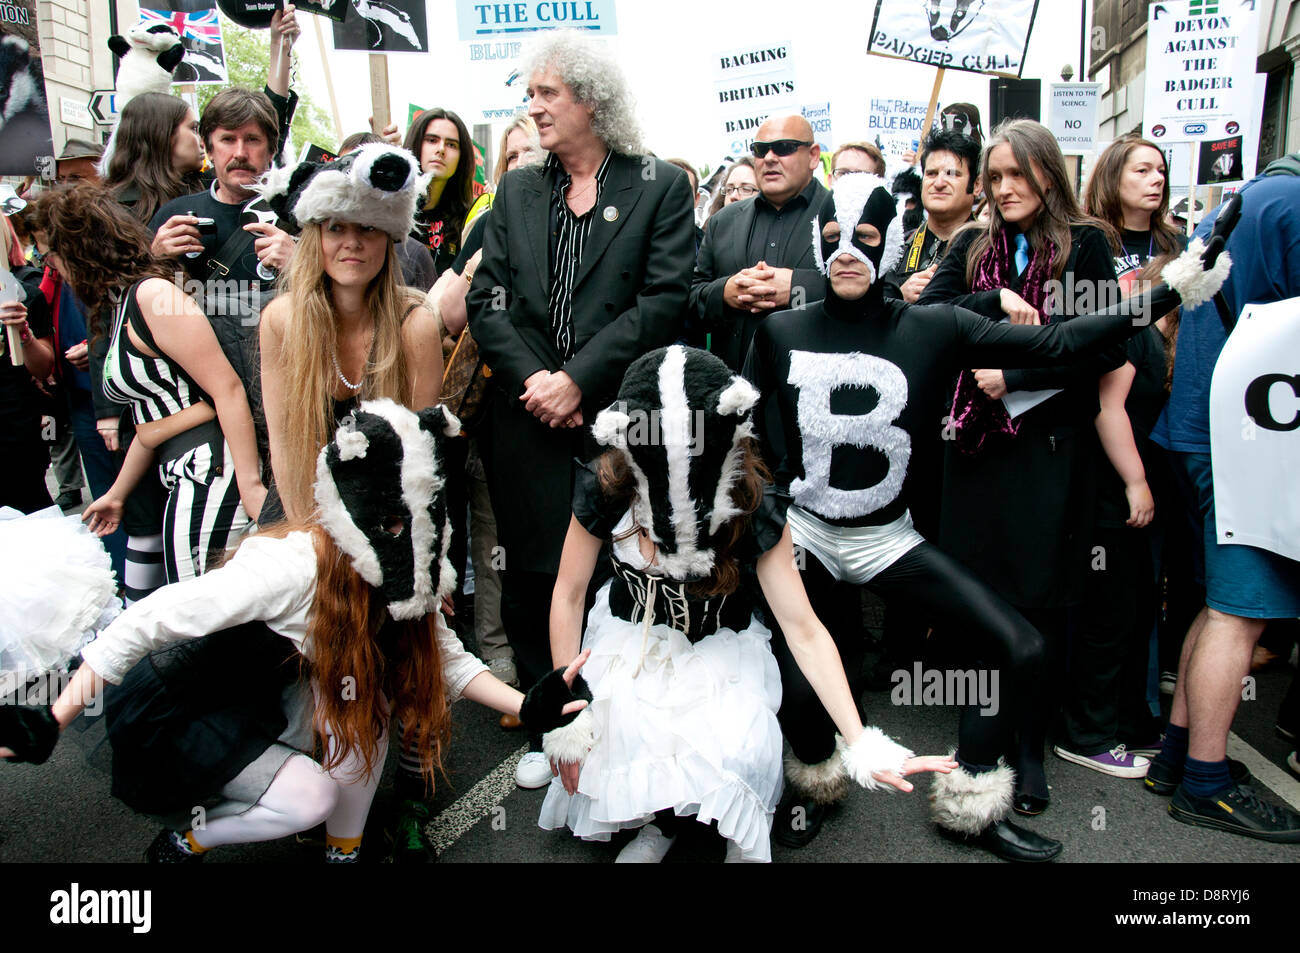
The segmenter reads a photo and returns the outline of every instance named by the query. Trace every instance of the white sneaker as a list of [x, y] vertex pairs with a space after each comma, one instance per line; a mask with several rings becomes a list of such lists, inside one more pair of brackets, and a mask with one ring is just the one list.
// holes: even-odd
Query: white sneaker
[[636, 838], [623, 848], [615, 860], [615, 863], [661, 863], [676, 838], [666, 837], [655, 824], [648, 824], [641, 829]]
[[500, 657], [488, 660], [486, 664], [490, 673], [503, 683], [517, 688], [519, 684], [517, 670], [513, 659], [509, 657]]
[[543, 753], [529, 751], [522, 757], [515, 770], [515, 779], [518, 786], [527, 789], [535, 789], [545, 787], [552, 779], [552, 774], [549, 762]]

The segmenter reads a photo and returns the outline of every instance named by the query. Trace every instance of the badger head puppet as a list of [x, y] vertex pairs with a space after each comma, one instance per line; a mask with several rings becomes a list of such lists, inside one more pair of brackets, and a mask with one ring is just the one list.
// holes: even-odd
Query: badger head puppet
[[116, 80], [117, 105], [119, 110], [134, 97], [145, 92], [169, 93], [174, 71], [184, 57], [185, 50], [180, 36], [171, 25], [157, 23], [153, 24], [139, 23], [132, 27], [125, 36], [115, 35], [108, 39], [109, 49], [121, 59]]
[[750, 414], [759, 394], [747, 380], [733, 374], [720, 359], [704, 351], [676, 345], [644, 354], [629, 367], [615, 403], [598, 415], [591, 431], [598, 442], [621, 452], [635, 480], [632, 516], [658, 547], [658, 565], [668, 577], [680, 580], [705, 576], [713, 569], [715, 555], [711, 538], [731, 519], [741, 514], [732, 501], [732, 490], [742, 473], [745, 439], [754, 435]]
[[407, 150], [374, 142], [334, 160], [325, 162], [304, 161], [291, 168], [273, 169], [265, 175], [256, 189], [281, 218], [300, 228], [304, 225], [335, 220], [375, 227], [385, 232], [396, 242], [401, 242], [411, 230], [418, 200], [428, 185], [428, 176], [420, 173], [419, 164]]
[[456, 575], [447, 557], [451, 531], [445, 497], [445, 475], [442, 468], [443, 440], [460, 432], [459, 420], [439, 406], [415, 413], [387, 399], [363, 401], [344, 422], [318, 456], [315, 489], [319, 520], [362, 578], [379, 591], [394, 620], [417, 619], [437, 609], [441, 597], [454, 590]]

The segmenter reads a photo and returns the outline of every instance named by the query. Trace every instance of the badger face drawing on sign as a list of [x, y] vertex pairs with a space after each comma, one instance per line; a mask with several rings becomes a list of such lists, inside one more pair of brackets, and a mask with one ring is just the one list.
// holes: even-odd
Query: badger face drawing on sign
[[366, 20], [372, 48], [381, 48], [383, 43], [383, 26], [388, 27], [392, 34], [407, 42], [416, 51], [423, 52], [423, 45], [414, 25], [411, 14], [391, 3], [382, 2], [382, 0], [352, 0], [354, 8], [359, 16]]
[[950, 41], [970, 25], [984, 4], [984, 0], [924, 0], [932, 39], [941, 42]]
[[318, 457], [315, 492], [320, 522], [365, 581], [379, 590], [393, 619], [417, 619], [437, 609], [441, 597], [454, 590], [456, 575], [447, 558], [451, 528], [445, 498], [445, 475], [441, 466], [443, 439], [459, 431], [459, 422], [439, 405], [416, 414], [387, 399], [365, 401], [346, 419]]
[[591, 430], [598, 443], [620, 452], [635, 481], [635, 492], [631, 505], [633, 519], [657, 546], [656, 568], [674, 580], [703, 578], [713, 570], [715, 556], [712, 537], [739, 513], [731, 492], [742, 475], [746, 441], [754, 435], [750, 413], [759, 396], [757, 390], [710, 353], [676, 345], [645, 354], [628, 368], [615, 403], [599, 414]]

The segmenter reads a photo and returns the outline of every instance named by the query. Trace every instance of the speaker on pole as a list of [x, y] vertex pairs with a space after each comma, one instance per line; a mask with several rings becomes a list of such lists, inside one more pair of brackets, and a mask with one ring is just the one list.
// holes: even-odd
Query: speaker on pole
[[990, 106], [991, 128], [996, 126], [1005, 119], [1024, 118], [1041, 121], [1041, 79], [1021, 79], [997, 77], [990, 80]]

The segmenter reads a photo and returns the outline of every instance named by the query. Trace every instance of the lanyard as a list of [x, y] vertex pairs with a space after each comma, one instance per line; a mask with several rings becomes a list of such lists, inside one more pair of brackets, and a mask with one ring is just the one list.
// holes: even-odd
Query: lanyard
[[917, 271], [920, 257], [926, 236], [927, 230], [924, 224], [918, 228], [909, 248], [905, 266], [905, 270], [909, 272], [913, 272]]

